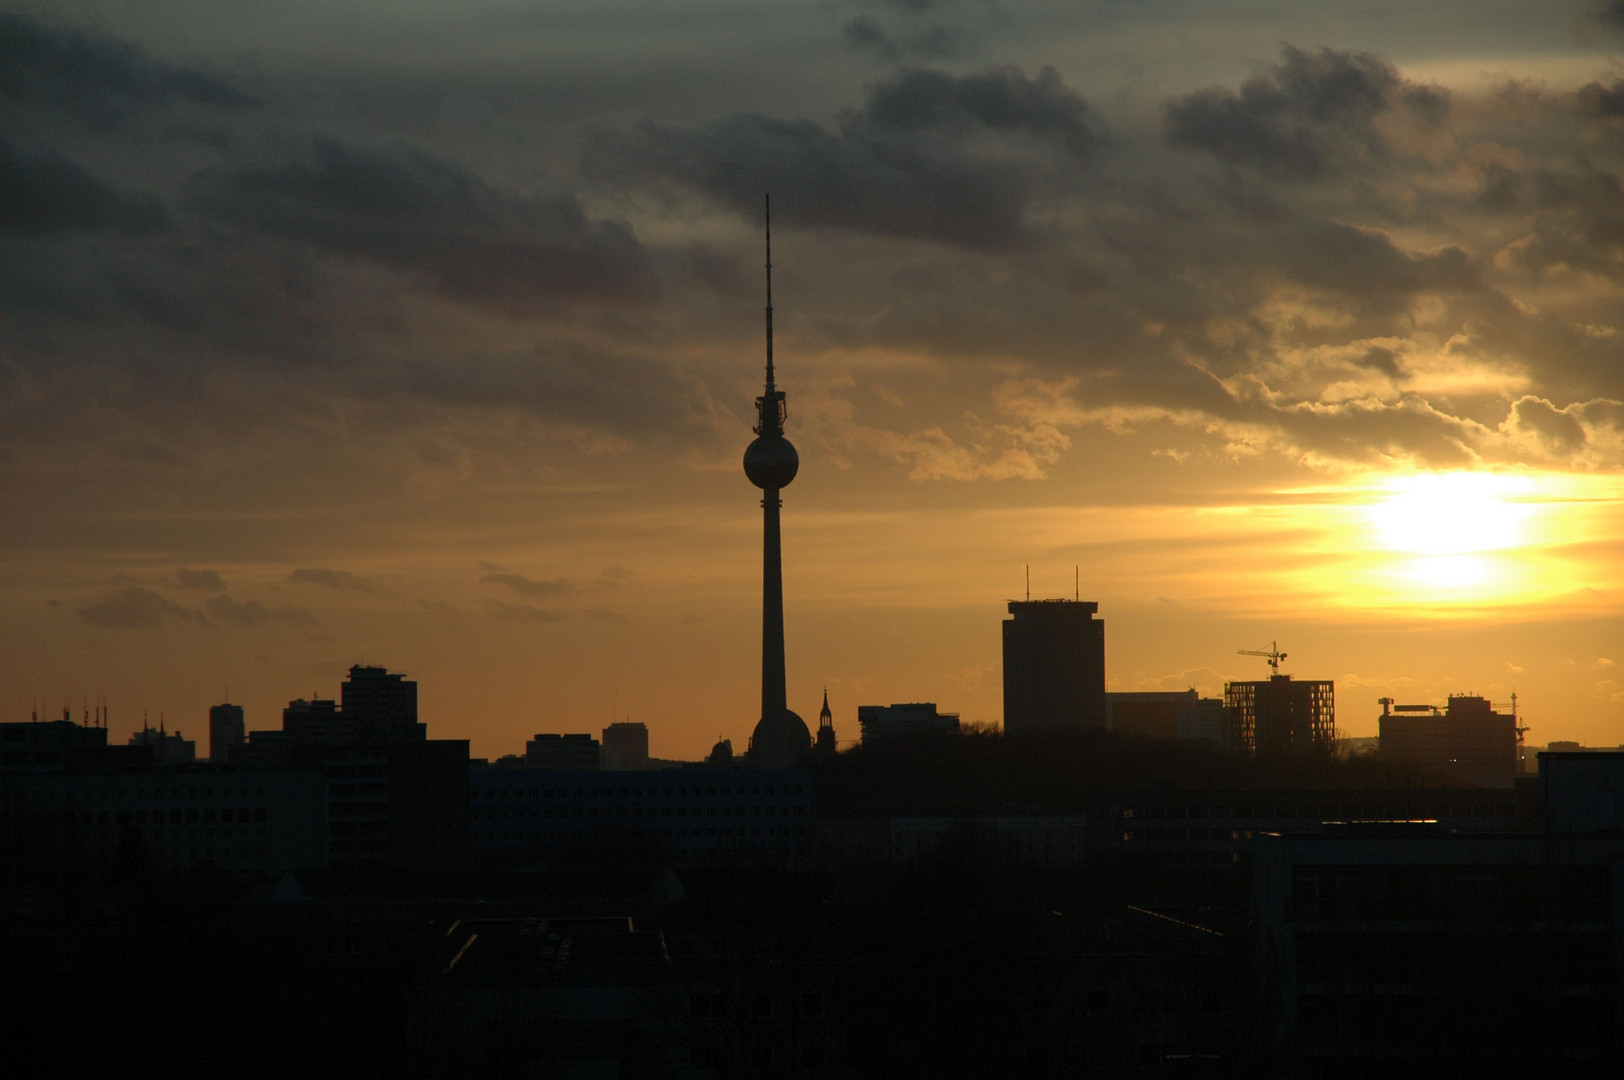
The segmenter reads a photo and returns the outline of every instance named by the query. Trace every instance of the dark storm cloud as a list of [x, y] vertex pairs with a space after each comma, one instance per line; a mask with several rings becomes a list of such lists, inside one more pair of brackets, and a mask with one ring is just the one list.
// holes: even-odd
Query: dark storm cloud
[[308, 609], [296, 607], [269, 607], [258, 601], [237, 602], [224, 595], [209, 598], [205, 605], [208, 613], [223, 622], [245, 627], [255, 628], [274, 624], [297, 625], [313, 625], [318, 621]]
[[1287, 45], [1281, 63], [1244, 83], [1238, 92], [1220, 86], [1188, 94], [1167, 104], [1164, 115], [1166, 137], [1173, 145], [1203, 150], [1228, 163], [1253, 167], [1278, 179], [1309, 180], [1364, 159], [1386, 157], [1388, 147], [1374, 123], [1380, 114], [1401, 109], [1422, 124], [1437, 124], [1447, 115], [1448, 99], [1445, 91], [1405, 81], [1390, 63], [1366, 53], [1352, 53], [1323, 48], [1314, 54]]
[[158, 626], [170, 619], [192, 622], [201, 621], [197, 613], [176, 603], [149, 589], [137, 586], [128, 586], [121, 590], [107, 594], [100, 599], [75, 610], [76, 617], [90, 625], [107, 628], [138, 629]]
[[135, 112], [182, 102], [219, 108], [242, 108], [252, 103], [248, 97], [224, 82], [201, 71], [156, 61], [136, 44], [75, 30], [45, 26], [19, 13], [0, 13], [0, 94], [30, 109], [62, 111], [94, 129], [109, 130], [123, 126]]
[[1458, 246], [1448, 246], [1436, 252], [1419, 254], [1401, 250], [1388, 235], [1377, 230], [1357, 228], [1332, 221], [1310, 221], [1295, 229], [1292, 243], [1282, 246], [1272, 269], [1297, 283], [1340, 293], [1345, 298], [1382, 307], [1404, 305], [1417, 294], [1464, 292], [1480, 287], [1479, 271], [1468, 253]]
[[1593, 0], [1585, 16], [1588, 22], [1624, 35], [1624, 0]]
[[1482, 201], [1487, 208], [1532, 216], [1529, 233], [1508, 247], [1505, 261], [1538, 274], [1560, 265], [1616, 279], [1624, 279], [1624, 185], [1615, 173], [1587, 162], [1575, 169], [1530, 168], [1519, 172], [1502, 166], [1485, 172]]
[[1609, 88], [1595, 81], [1581, 88], [1578, 93], [1581, 115], [1591, 119], [1604, 120], [1617, 120], [1624, 119], [1624, 80], [1615, 80]]
[[843, 115], [834, 131], [811, 120], [785, 120], [752, 114], [731, 115], [692, 130], [647, 123], [630, 132], [599, 132], [589, 144], [585, 166], [604, 181], [636, 184], [641, 177], [675, 183], [750, 216], [759, 214], [763, 190], [795, 191], [786, 218], [795, 224], [839, 228], [888, 236], [925, 239], [980, 250], [1009, 250], [1032, 242], [1024, 215], [1040, 191], [1067, 186], [1105, 140], [1104, 126], [1089, 104], [1048, 67], [1032, 78], [1013, 66], [961, 77], [931, 70], [909, 70], [870, 86], [866, 106]]
[[299, 568], [287, 575], [290, 583], [314, 585], [338, 591], [361, 592], [372, 592], [372, 586], [365, 578], [351, 572], [329, 568]]
[[49, 147], [22, 148], [0, 134], [0, 234], [36, 237], [74, 231], [150, 232], [165, 224], [166, 214], [160, 202], [148, 196], [122, 193]]
[[277, 237], [301, 240], [332, 255], [356, 257], [425, 275], [443, 291], [461, 300], [522, 313], [580, 299], [643, 300], [654, 292], [653, 264], [647, 251], [623, 224], [590, 219], [572, 196], [537, 197], [495, 187], [460, 164], [403, 142], [373, 148], [323, 134], [312, 139], [307, 158], [268, 165], [217, 167], [196, 174], [186, 185], [185, 204], [212, 222]]
[[709, 395], [703, 384], [664, 358], [563, 345], [506, 357], [468, 358], [460, 362], [425, 365], [405, 385], [418, 398], [483, 408], [517, 409], [538, 418], [607, 430], [627, 437], [671, 439], [683, 442], [706, 441], [728, 417]]
[[223, 593], [226, 587], [222, 577], [217, 571], [205, 569], [199, 570], [180, 568], [175, 571], [173, 578], [176, 587], [187, 590]]
[[505, 586], [520, 595], [535, 598], [551, 598], [572, 594], [577, 587], [567, 579], [544, 580], [535, 580], [516, 573], [491, 573], [481, 578], [481, 584], [491, 584]]
[[888, 30], [875, 18], [864, 15], [855, 17], [842, 26], [842, 37], [849, 45], [888, 61], [911, 59], [941, 60], [958, 55], [965, 46], [964, 33], [956, 27], [933, 25], [903, 30]]
[[841, 35], [849, 46], [887, 62], [906, 60], [943, 60], [960, 56], [979, 45], [994, 31], [1009, 22], [1002, 11], [992, 0], [868, 0], [857, 5], [867, 10], [843, 23]]

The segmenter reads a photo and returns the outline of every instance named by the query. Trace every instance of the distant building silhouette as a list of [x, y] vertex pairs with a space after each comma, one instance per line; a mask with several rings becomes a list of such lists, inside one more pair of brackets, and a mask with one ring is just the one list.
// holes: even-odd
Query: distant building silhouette
[[526, 763], [528, 768], [561, 771], [597, 772], [602, 764], [602, 745], [586, 733], [569, 734], [539, 733], [526, 744]]
[[196, 759], [196, 745], [194, 741], [185, 739], [180, 731], [167, 734], [160, 723], [160, 728], [155, 729], [148, 727], [133, 733], [128, 740], [129, 746], [147, 746], [152, 748], [153, 764], [161, 766], [191, 762]]
[[780, 529], [781, 489], [793, 481], [798, 471], [799, 459], [795, 447], [783, 436], [787, 411], [784, 392], [776, 389], [773, 356], [770, 237], [769, 216], [766, 247], [766, 361], [764, 394], [756, 399], [757, 422], [753, 430], [758, 437], [747, 447], [743, 463], [749, 481], [763, 490], [764, 546], [761, 716], [754, 729], [747, 754], [754, 767], [781, 768], [791, 765], [811, 750], [812, 738], [804, 720], [787, 706]]
[[209, 715], [209, 760], [220, 763], [228, 761], [233, 747], [241, 746], [245, 739], [245, 719], [243, 706], [224, 703], [210, 707]]
[[865, 745], [890, 738], [926, 733], [949, 734], [959, 731], [960, 719], [957, 713], [940, 713], [934, 702], [893, 704], [885, 706], [859, 706], [858, 715], [861, 734], [861, 742]]
[[1290, 675], [1274, 675], [1265, 681], [1246, 681], [1225, 683], [1225, 743], [1232, 751], [1259, 757], [1299, 753], [1335, 753], [1334, 681], [1293, 681]]
[[1224, 740], [1224, 705], [1221, 699], [1200, 697], [1195, 689], [1176, 692], [1111, 692], [1106, 695], [1110, 731], [1129, 736], [1203, 741], [1221, 745]]
[[153, 763], [153, 747], [146, 744], [108, 746], [106, 727], [81, 725], [66, 718], [60, 720], [0, 723], [0, 772], [9, 774], [141, 769], [150, 768]]
[[1022, 735], [1038, 731], [1071, 728], [1103, 730], [1107, 723], [1104, 669], [1104, 622], [1095, 618], [1098, 603], [1057, 599], [1007, 602], [1011, 618], [1002, 622], [1004, 699], [1004, 731], [1010, 735]]
[[648, 727], [642, 722], [614, 722], [602, 731], [601, 768], [607, 771], [641, 771], [650, 768]]
[[827, 688], [825, 686], [822, 705], [819, 716], [819, 725], [814, 749], [818, 757], [826, 759], [834, 756], [837, 751], [837, 741], [833, 723], [833, 719], [828, 700]]
[[706, 764], [724, 766], [732, 764], [735, 757], [730, 739], [719, 739], [706, 759]]
[[341, 702], [343, 713], [355, 727], [356, 737], [366, 739], [398, 737], [423, 737], [412, 732], [420, 727], [417, 718], [417, 684], [381, 667], [356, 665], [351, 667], [348, 680], [341, 685]]
[[1518, 773], [1521, 730], [1514, 712], [1498, 713], [1487, 699], [1478, 696], [1458, 695], [1449, 697], [1444, 710], [1428, 705], [1396, 705], [1389, 699], [1383, 699], [1383, 711], [1379, 721], [1379, 747], [1383, 757], [1413, 761], [1479, 784], [1510, 784]]
[[380, 667], [355, 665], [339, 696], [344, 706], [330, 699], [294, 700], [284, 709], [282, 731], [250, 731], [247, 742], [231, 751], [232, 764], [260, 768], [279, 767], [320, 772], [326, 779], [329, 807], [329, 856], [333, 868], [424, 869], [460, 866], [467, 858], [468, 740], [427, 740], [427, 726], [417, 721], [416, 683]]

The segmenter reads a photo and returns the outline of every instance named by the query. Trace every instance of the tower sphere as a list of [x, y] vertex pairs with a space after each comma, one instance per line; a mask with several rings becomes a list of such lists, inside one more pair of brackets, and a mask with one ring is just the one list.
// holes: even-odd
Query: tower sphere
[[746, 450], [743, 461], [745, 471], [749, 480], [756, 486], [765, 489], [786, 487], [797, 475], [799, 462], [798, 453], [790, 442], [780, 435], [764, 435], [755, 439]]

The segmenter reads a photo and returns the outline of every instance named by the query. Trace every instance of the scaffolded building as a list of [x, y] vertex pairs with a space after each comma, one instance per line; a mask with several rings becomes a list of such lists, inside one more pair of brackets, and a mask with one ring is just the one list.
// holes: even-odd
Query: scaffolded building
[[1329, 754], [1335, 751], [1334, 681], [1293, 681], [1289, 675], [1273, 675], [1266, 681], [1232, 682], [1225, 685], [1225, 742], [1232, 751], [1260, 757], [1315, 752]]

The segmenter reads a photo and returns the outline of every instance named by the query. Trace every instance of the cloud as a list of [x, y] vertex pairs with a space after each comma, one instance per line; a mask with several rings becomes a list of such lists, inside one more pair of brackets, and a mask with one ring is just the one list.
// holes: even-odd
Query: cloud
[[513, 604], [493, 600], [486, 601], [484, 606], [487, 616], [506, 621], [548, 623], [560, 622], [569, 620], [568, 614], [554, 609], [539, 608], [531, 605]]
[[633, 579], [635, 575], [631, 570], [623, 566], [615, 565], [603, 569], [593, 583], [602, 588], [617, 588]]
[[131, 629], [155, 627], [172, 618], [182, 621], [193, 622], [201, 621], [198, 613], [173, 602], [152, 590], [137, 586], [128, 586], [121, 590], [107, 594], [99, 600], [76, 609], [74, 614], [82, 621], [97, 627]]
[[174, 572], [173, 579], [176, 587], [187, 590], [221, 593], [225, 591], [226, 587], [222, 577], [217, 571], [207, 569], [197, 570], [179, 568]]
[[589, 145], [585, 166], [592, 175], [608, 183], [663, 182], [691, 190], [754, 219], [760, 212], [762, 191], [789, 190], [797, 194], [784, 210], [787, 223], [927, 240], [979, 250], [1009, 250], [1037, 242], [1025, 219], [1028, 207], [1041, 190], [1071, 185], [1075, 173], [1106, 141], [1104, 125], [1087, 101], [1048, 67], [1032, 78], [1014, 66], [961, 76], [925, 69], [908, 70], [870, 86], [864, 108], [845, 113], [834, 130], [810, 120], [785, 120], [740, 113], [688, 130], [645, 122], [630, 132], [598, 132]]
[[629, 622], [628, 616], [618, 611], [599, 609], [587, 609], [581, 613], [588, 618], [598, 621], [619, 624], [624, 624]]
[[20, 13], [0, 13], [0, 95], [32, 109], [54, 110], [71, 116], [89, 127], [105, 131], [123, 126], [138, 112], [183, 102], [212, 108], [241, 109], [253, 103], [246, 95], [201, 70], [171, 65], [152, 59], [138, 44], [76, 30], [46, 26]]
[[1592, 0], [1585, 14], [1585, 20], [1594, 25], [1624, 35], [1624, 0]]
[[1375, 123], [1380, 115], [1397, 111], [1422, 124], [1437, 124], [1447, 113], [1449, 98], [1443, 89], [1407, 82], [1390, 63], [1366, 53], [1323, 48], [1314, 54], [1287, 45], [1282, 51], [1282, 62], [1243, 84], [1239, 92], [1217, 87], [1185, 95], [1167, 104], [1164, 114], [1166, 139], [1174, 145], [1206, 151], [1226, 163], [1251, 166], [1274, 178], [1309, 181], [1366, 160], [1386, 158], [1390, 145]]
[[364, 592], [371, 592], [373, 587], [365, 578], [351, 572], [329, 568], [299, 568], [288, 574], [288, 580], [293, 583], [315, 585], [339, 591]]
[[37, 237], [76, 231], [150, 232], [163, 226], [168, 218], [160, 202], [148, 196], [123, 194], [50, 148], [23, 149], [0, 134], [0, 234]]
[[184, 204], [213, 222], [272, 236], [303, 241], [328, 254], [358, 258], [422, 275], [447, 295], [466, 302], [524, 314], [582, 299], [641, 301], [652, 296], [656, 284], [650, 255], [624, 224], [590, 219], [572, 196], [535, 196], [498, 188], [456, 162], [404, 142], [367, 146], [329, 135], [315, 135], [302, 159], [252, 166], [219, 166], [197, 172], [186, 184]]
[[860, 4], [866, 11], [848, 19], [841, 27], [841, 37], [851, 47], [886, 62], [909, 60], [944, 60], [962, 56], [979, 46], [993, 33], [1007, 24], [1008, 19], [998, 5], [989, 0], [869, 0]]
[[308, 609], [296, 607], [268, 607], [258, 601], [237, 602], [224, 595], [211, 597], [204, 605], [208, 613], [223, 622], [245, 627], [261, 627], [274, 624], [306, 626], [316, 624], [317, 620]]
[[1578, 91], [1578, 101], [1581, 115], [1591, 119], [1606, 121], [1624, 119], [1624, 80], [1615, 80], [1610, 88], [1596, 82], [1588, 83]]
[[1586, 443], [1586, 432], [1575, 411], [1558, 409], [1545, 399], [1526, 394], [1513, 403], [1503, 430], [1531, 435], [1540, 448], [1552, 457], [1567, 457], [1580, 451]]
[[571, 594], [576, 590], [576, 586], [567, 579], [543, 580], [535, 580], [516, 573], [491, 573], [480, 579], [482, 584], [492, 584], [504, 586], [522, 596], [538, 598], [545, 597], [559, 597]]

